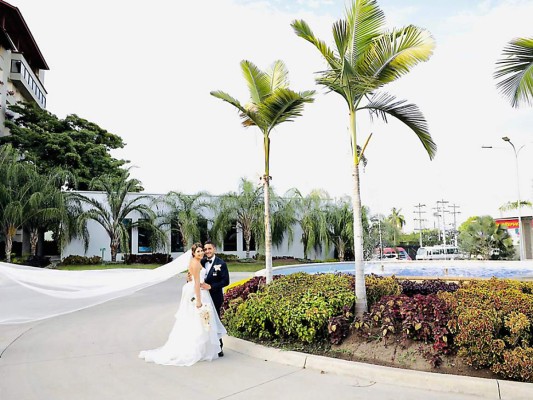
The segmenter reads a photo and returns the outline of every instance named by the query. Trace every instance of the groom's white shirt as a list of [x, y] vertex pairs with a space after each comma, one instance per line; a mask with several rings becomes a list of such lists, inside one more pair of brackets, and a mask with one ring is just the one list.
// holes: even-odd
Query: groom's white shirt
[[210, 263], [208, 258], [208, 260], [206, 260], [205, 267], [206, 273], [206, 277], [209, 273], [209, 272], [213, 266], [214, 261], [215, 257], [214, 255], [211, 260], [211, 262]]

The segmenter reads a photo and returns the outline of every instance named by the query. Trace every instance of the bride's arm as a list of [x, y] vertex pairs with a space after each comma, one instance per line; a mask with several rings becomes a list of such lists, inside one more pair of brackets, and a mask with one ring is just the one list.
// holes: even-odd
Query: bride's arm
[[196, 263], [191, 266], [192, 274], [192, 275], [194, 279], [194, 289], [196, 300], [196, 307], [198, 308], [202, 306], [201, 300], [200, 287], [200, 271], [201, 265], [198, 263]]

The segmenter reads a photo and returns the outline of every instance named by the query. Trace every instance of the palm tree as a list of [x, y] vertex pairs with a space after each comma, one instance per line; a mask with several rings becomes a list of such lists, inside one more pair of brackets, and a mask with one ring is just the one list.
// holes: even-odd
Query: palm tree
[[309, 252], [314, 249], [315, 253], [321, 252], [324, 243], [326, 246], [326, 253], [328, 250], [327, 229], [325, 208], [329, 200], [329, 196], [324, 190], [314, 190], [308, 195], [304, 197], [298, 189], [293, 189], [291, 195], [296, 201], [296, 205], [298, 216], [298, 222], [302, 231], [301, 242], [304, 248], [304, 259], [308, 259]]
[[347, 198], [343, 198], [336, 202], [328, 205], [326, 208], [326, 223], [327, 227], [328, 241], [334, 245], [337, 250], [339, 261], [344, 261], [346, 252], [350, 247], [350, 245], [353, 241], [353, 235], [354, 231], [353, 224], [353, 212], [350, 205], [350, 200]]
[[394, 246], [397, 246], [397, 237], [401, 231], [406, 222], [404, 217], [401, 213], [401, 209], [396, 209], [394, 206], [391, 210], [391, 214], [389, 215], [388, 220], [390, 223], [393, 229], [393, 242]]
[[61, 222], [68, 218], [68, 213], [67, 204], [65, 200], [67, 193], [61, 192], [61, 187], [67, 178], [72, 182], [74, 178], [70, 173], [61, 170], [51, 171], [48, 175], [36, 175], [32, 180], [33, 190], [36, 194], [35, 200], [31, 205], [32, 209], [28, 210], [30, 216], [27, 220], [24, 226], [30, 232], [30, 255], [36, 256], [39, 233], [45, 231], [53, 226], [59, 226]]
[[[132, 227], [141, 227], [150, 231], [153, 249], [167, 243], [166, 233], [157, 225], [157, 214], [143, 201], [152, 199], [147, 195], [128, 196], [142, 183], [136, 179], [129, 179], [129, 172], [125, 171], [122, 178], [106, 175], [93, 179], [89, 184], [90, 190], [103, 191], [106, 199], [103, 203], [96, 199], [87, 197], [79, 193], [72, 193], [73, 198], [81, 202], [87, 208], [79, 215], [77, 223], [79, 231], [83, 230], [89, 220], [93, 220], [103, 227], [110, 239], [111, 262], [116, 262], [116, 257], [119, 247], [128, 253], [129, 226], [125, 222], [129, 215], [135, 213], [139, 214], [140, 218]], [[86, 251], [88, 247], [89, 235], [84, 237]]]
[[[346, 11], [346, 19], [340, 20], [333, 25], [333, 33], [336, 49], [332, 50], [323, 41], [316, 38], [307, 23], [302, 20], [293, 21], [292, 25], [297, 35], [313, 44], [318, 50], [327, 62], [327, 68], [318, 75], [317, 82], [343, 97], [348, 106], [352, 153], [353, 157], [353, 189], [352, 200], [354, 223], [354, 246], [356, 281], [356, 313], [360, 316], [367, 308], [363, 258], [363, 235], [361, 210], [359, 167], [361, 156], [357, 151], [356, 113], [360, 110], [369, 110], [371, 116], [380, 117], [386, 122], [389, 115], [406, 124], [418, 137], [431, 159], [435, 156], [436, 146], [431, 137], [424, 117], [416, 105], [407, 103], [403, 100], [398, 100], [392, 95], [377, 92], [382, 86], [399, 78], [420, 62], [428, 60], [434, 48], [434, 43], [428, 32], [411, 25], [390, 31], [383, 31], [384, 15], [375, 0], [356, 0]], [[371, 136], [364, 143], [361, 153], [364, 153]]]
[[519, 107], [521, 102], [533, 105], [533, 37], [528, 38], [517, 38], [510, 41], [504, 49], [502, 55], [504, 58], [496, 62], [497, 68], [494, 74], [494, 79], [500, 79], [496, 85], [503, 95], [509, 98], [513, 107]]
[[252, 237], [259, 238], [261, 231], [260, 227], [264, 213], [264, 209], [263, 188], [255, 186], [252, 182], [242, 178], [239, 187], [239, 192], [231, 192], [221, 196], [216, 205], [216, 217], [213, 225], [212, 232], [213, 236], [217, 242], [221, 242], [228, 231], [235, 222], [242, 232], [246, 251], [246, 258], [250, 258], [250, 246]]
[[39, 193], [35, 191], [34, 180], [38, 176], [35, 165], [23, 162], [19, 162], [19, 154], [10, 146], [2, 146], [0, 149], [0, 232], [3, 234], [5, 242], [5, 252], [7, 262], [11, 262], [11, 255], [13, 239], [19, 229], [31, 218], [41, 212], [37, 206], [39, 198]]
[[243, 60], [240, 65], [250, 93], [250, 98], [247, 104], [243, 105], [239, 101], [222, 91], [212, 91], [211, 95], [229, 103], [238, 109], [244, 127], [257, 126], [263, 135], [264, 158], [265, 170], [262, 178], [264, 189], [264, 215], [266, 278], [267, 283], [272, 282], [272, 257], [271, 253], [272, 243], [269, 188], [271, 179], [270, 172], [270, 133], [281, 123], [293, 120], [301, 115], [305, 103], [313, 102], [314, 91], [295, 92], [289, 89], [288, 70], [282, 61], [275, 61], [269, 71], [265, 72], [261, 70], [250, 61]]
[[201, 192], [194, 195], [188, 195], [172, 191], [159, 200], [171, 210], [165, 214], [166, 224], [172, 225], [174, 222], [181, 236], [182, 242], [184, 249], [190, 248], [194, 242], [200, 240], [200, 230], [199, 223], [203, 218], [202, 211], [209, 206], [206, 200], [207, 193]]

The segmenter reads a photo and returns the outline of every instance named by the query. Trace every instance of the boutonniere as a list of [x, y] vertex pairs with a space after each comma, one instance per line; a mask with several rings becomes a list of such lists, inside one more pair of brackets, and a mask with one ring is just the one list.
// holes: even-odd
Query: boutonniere
[[217, 264], [219, 265], [214, 265], [214, 271], [221, 271], [221, 266], [223, 265]]

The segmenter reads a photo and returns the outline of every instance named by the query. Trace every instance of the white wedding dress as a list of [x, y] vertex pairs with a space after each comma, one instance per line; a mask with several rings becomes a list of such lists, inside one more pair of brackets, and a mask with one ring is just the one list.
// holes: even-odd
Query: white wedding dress
[[[194, 279], [183, 286], [181, 299], [178, 311], [175, 315], [176, 320], [166, 343], [161, 347], [153, 350], [141, 351], [139, 357], [148, 362], [164, 365], [185, 366], [190, 366], [199, 361], [210, 361], [216, 358], [221, 350], [219, 339], [227, 333], [218, 316], [208, 290], [201, 290], [202, 313], [207, 309], [209, 313], [208, 324], [195, 306]], [[206, 272], [203, 268], [200, 272], [200, 282], [204, 281]]]

